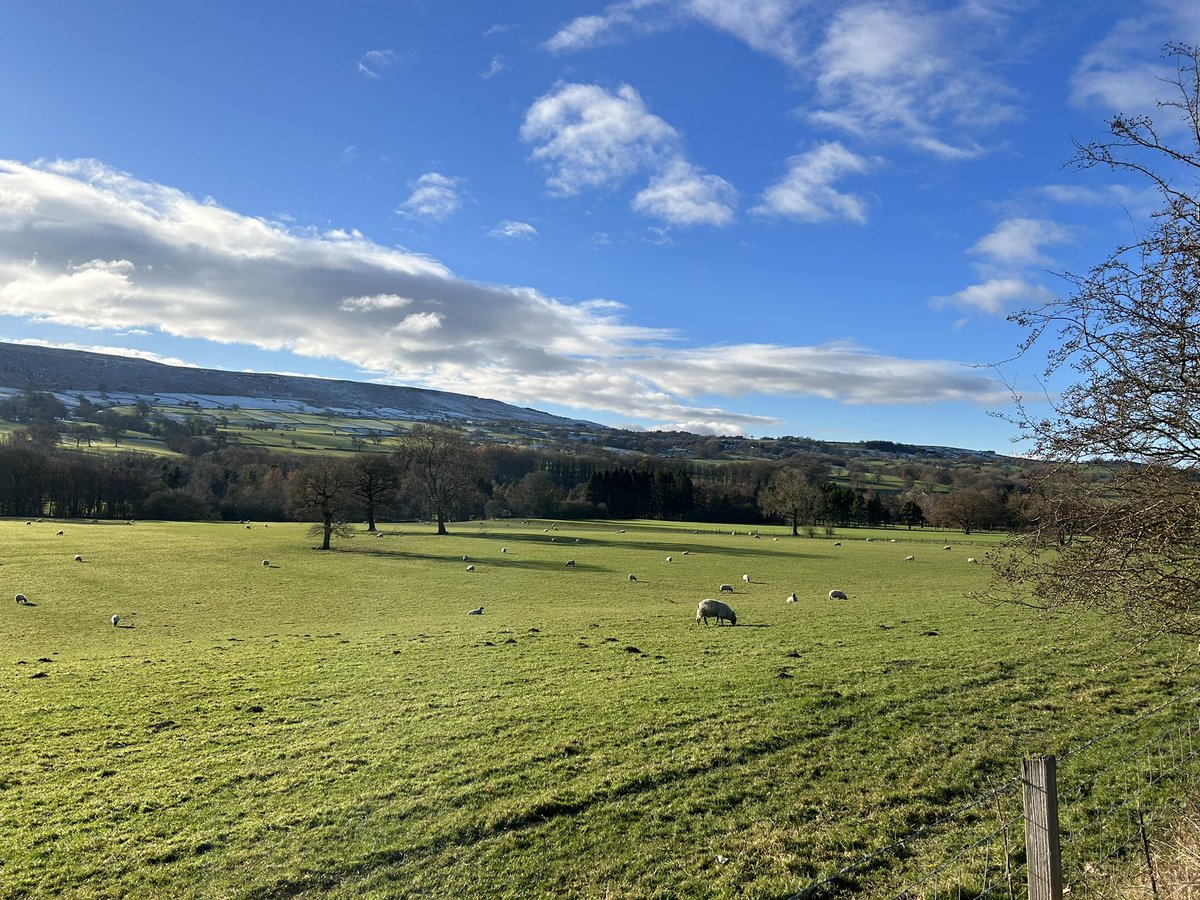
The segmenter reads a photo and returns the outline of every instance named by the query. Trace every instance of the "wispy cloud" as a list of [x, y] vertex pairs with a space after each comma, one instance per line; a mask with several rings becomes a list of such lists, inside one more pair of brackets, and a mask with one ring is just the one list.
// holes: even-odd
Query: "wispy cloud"
[[726, 224], [732, 220], [737, 191], [722, 178], [704, 172], [684, 156], [681, 136], [669, 123], [649, 111], [637, 90], [626, 84], [611, 92], [598, 85], [563, 84], [537, 100], [526, 113], [520, 132], [522, 139], [533, 146], [532, 157], [549, 168], [548, 185], [557, 195], [575, 195], [587, 189], [615, 188], [639, 172], [650, 173], [650, 183], [634, 197], [633, 209], [675, 225]]
[[[919, 150], [947, 160], [972, 158], [986, 152], [977, 137], [1018, 114], [1007, 85], [984, 68], [972, 52], [981, 34], [1003, 37], [994, 11], [969, 4], [946, 11], [924, 11], [897, 4], [867, 3], [842, 9], [828, 26], [817, 53], [817, 106], [805, 112], [810, 122], [838, 129], [870, 142], [901, 140]], [[977, 17], [986, 12], [991, 21], [988, 29], [980, 29]]]
[[446, 176], [436, 172], [430, 172], [422, 175], [410, 184], [412, 192], [408, 198], [396, 208], [396, 212], [407, 217], [429, 221], [444, 221], [461, 207], [462, 201], [458, 189], [461, 183], [461, 179]]
[[686, 24], [700, 23], [731, 35], [757, 51], [776, 58], [789, 65], [795, 65], [802, 59], [797, 34], [800, 28], [796, 13], [800, 4], [792, 0], [627, 0], [609, 5], [598, 12], [577, 17], [563, 26], [543, 44], [546, 49], [554, 53], [576, 52], [600, 45], [619, 42]]
[[689, 347], [679, 333], [628, 323], [626, 309], [610, 301], [573, 303], [548, 297], [532, 288], [483, 284], [459, 277], [435, 260], [370, 241], [353, 230], [297, 231], [244, 215], [89, 161], [24, 164], [0, 161], [0, 192], [19, 199], [0, 207], [0, 317], [113, 331], [150, 329], [170, 335], [338, 359], [399, 382], [492, 397], [523, 405], [553, 404], [655, 422], [719, 422], [722, 430], [762, 429], [763, 417], [695, 402], [691, 398], [759, 394], [820, 396], [846, 403], [932, 403], [967, 399], [988, 405], [1006, 396], [994, 382], [949, 361], [891, 358], [861, 348], [764, 345]]
[[971, 247], [970, 251], [996, 264], [1008, 267], [1046, 264], [1050, 261], [1041, 249], [1045, 246], [1064, 243], [1070, 240], [1070, 231], [1056, 222], [1044, 219], [1014, 217], [1001, 221], [995, 229]]
[[493, 56], [488, 69], [480, 74], [480, 78], [487, 80], [499, 74], [507, 69], [507, 63], [504, 56], [498, 54]]
[[390, 49], [370, 50], [358, 59], [356, 66], [356, 70], [358, 74], [368, 78], [375, 79], [382, 77], [382, 73], [396, 64], [400, 59], [399, 55]]
[[834, 142], [821, 145], [806, 153], [791, 157], [788, 161], [788, 171], [780, 180], [766, 189], [762, 202], [752, 212], [813, 223], [841, 219], [861, 224], [867, 222], [867, 202], [862, 196], [837, 191], [832, 185], [845, 176], [870, 171], [873, 161], [847, 150], [841, 143]]
[[503, 220], [487, 232], [490, 237], [514, 240], [530, 241], [538, 234], [537, 229], [529, 223], [511, 220]]
[[[1156, 102], [1163, 94], [1164, 81], [1169, 83], [1178, 75], [1173, 63], [1157, 57], [1167, 40], [1195, 44], [1200, 43], [1200, 6], [1190, 0], [1152, 0], [1144, 5], [1131, 5], [1132, 15], [1119, 19], [1106, 34], [1082, 56], [1073, 73], [1071, 81], [1071, 99], [1075, 104], [1099, 107], [1109, 114], [1121, 113], [1127, 115], [1154, 114]], [[1177, 128], [1180, 122], [1164, 120], [1164, 127]]]
[[1036, 270], [1053, 262], [1043, 248], [1072, 241], [1071, 230], [1052, 220], [1023, 217], [1010, 217], [999, 222], [994, 229], [967, 249], [976, 259], [974, 265], [980, 281], [952, 294], [930, 298], [934, 309], [958, 308], [994, 316], [1005, 316], [1019, 307], [1044, 303], [1055, 297], [1055, 293], [1034, 279], [1040, 275]]

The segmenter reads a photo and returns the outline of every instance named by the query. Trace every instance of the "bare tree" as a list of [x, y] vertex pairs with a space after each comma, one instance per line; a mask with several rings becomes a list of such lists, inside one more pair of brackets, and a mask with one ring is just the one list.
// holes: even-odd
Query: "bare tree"
[[293, 512], [304, 517], [312, 516], [320, 521], [311, 528], [311, 533], [322, 538], [321, 550], [330, 550], [331, 536], [350, 537], [353, 532], [343, 521], [349, 514], [353, 502], [354, 480], [353, 473], [346, 461], [325, 457], [320, 457], [288, 474], [289, 504]]
[[395, 494], [398, 483], [398, 472], [394, 461], [386, 455], [377, 453], [361, 453], [351, 459], [351, 473], [354, 491], [362, 505], [367, 521], [368, 529], [372, 532], [376, 531], [376, 514], [379, 508], [387, 503]]
[[787, 466], [777, 470], [759, 493], [758, 500], [760, 509], [768, 516], [779, 516], [790, 523], [793, 536], [798, 536], [798, 526], [801, 521], [813, 523], [822, 506], [822, 492], [813, 484], [805, 470], [794, 466]]
[[1029, 331], [1023, 352], [1044, 340], [1058, 341], [1048, 354], [1047, 375], [1072, 370], [1077, 380], [1053, 399], [1050, 414], [1038, 417], [1019, 401], [1016, 422], [1048, 465], [1032, 478], [1034, 492], [1026, 511], [1031, 529], [1010, 543], [998, 564], [999, 588], [1041, 608], [1097, 609], [1115, 615], [1142, 633], [1200, 634], [1200, 199], [1200, 49], [1169, 44], [1164, 55], [1176, 61], [1176, 74], [1155, 116], [1115, 116], [1108, 124], [1108, 139], [1079, 145], [1073, 162], [1080, 169], [1099, 167], [1147, 178], [1164, 203], [1135, 242], [1120, 247], [1086, 274], [1066, 276], [1073, 289], [1070, 295], [1011, 317]]
[[407, 475], [425, 499], [437, 523], [437, 534], [443, 535], [448, 533], [445, 526], [447, 515], [454, 505], [463, 501], [475, 490], [483, 475], [481, 460], [476, 448], [459, 431], [446, 427], [421, 425], [414, 428], [408, 437], [404, 439], [398, 452]]

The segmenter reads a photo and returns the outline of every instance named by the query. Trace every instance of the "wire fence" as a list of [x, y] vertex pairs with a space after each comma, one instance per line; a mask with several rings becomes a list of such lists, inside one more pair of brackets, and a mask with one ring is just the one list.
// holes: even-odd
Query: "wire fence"
[[[1071, 899], [1111, 897], [1112, 873], [1134, 871], [1148, 875], [1157, 898], [1155, 851], [1162, 847], [1161, 837], [1200, 794], [1200, 689], [1199, 685], [1058, 756], [1056, 849], [1061, 846], [1061, 891]], [[902, 836], [892, 838], [859, 859], [812, 882], [787, 900], [824, 900], [841, 897], [887, 897], [896, 900], [1017, 900], [1058, 894], [1030, 892], [1030, 859], [1036, 856], [1026, 844], [1028, 782], [1018, 773], [1011, 779], [980, 793], [975, 799]], [[1199, 884], [1195, 891], [1173, 896], [1200, 898]]]

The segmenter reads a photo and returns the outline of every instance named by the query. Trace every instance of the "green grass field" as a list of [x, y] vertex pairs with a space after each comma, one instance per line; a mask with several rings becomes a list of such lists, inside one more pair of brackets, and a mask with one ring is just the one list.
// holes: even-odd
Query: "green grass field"
[[[1180, 688], [1172, 652], [1125, 654], [1102, 624], [1044, 622], [1016, 607], [988, 608], [964, 596], [985, 583], [988, 536], [964, 538], [922, 532], [890, 532], [897, 544], [853, 530], [829, 539], [795, 539], [766, 528], [759, 539], [725, 529], [642, 523], [460, 523], [439, 539], [428, 526], [385, 526], [382, 538], [363, 533], [322, 554], [300, 525], [0, 521], [0, 575], [7, 592], [0, 623], [0, 897], [427, 897], [550, 898], [787, 897], [815, 878], [930, 820], [1014, 772], [1021, 755], [1071, 747]], [[734, 584], [737, 627], [696, 626], [693, 611], [723, 583]], [[831, 587], [847, 591], [849, 601], [828, 602]], [[880, 870], [878, 885], [901, 875]]]

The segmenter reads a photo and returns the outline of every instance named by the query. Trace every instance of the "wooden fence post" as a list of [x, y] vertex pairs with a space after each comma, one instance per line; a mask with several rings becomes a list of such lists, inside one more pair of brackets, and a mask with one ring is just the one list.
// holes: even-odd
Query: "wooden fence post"
[[1056, 761], [1054, 756], [1046, 755], [1022, 760], [1022, 772], [1028, 882], [1028, 900], [1062, 900], [1063, 889], [1056, 778]]

